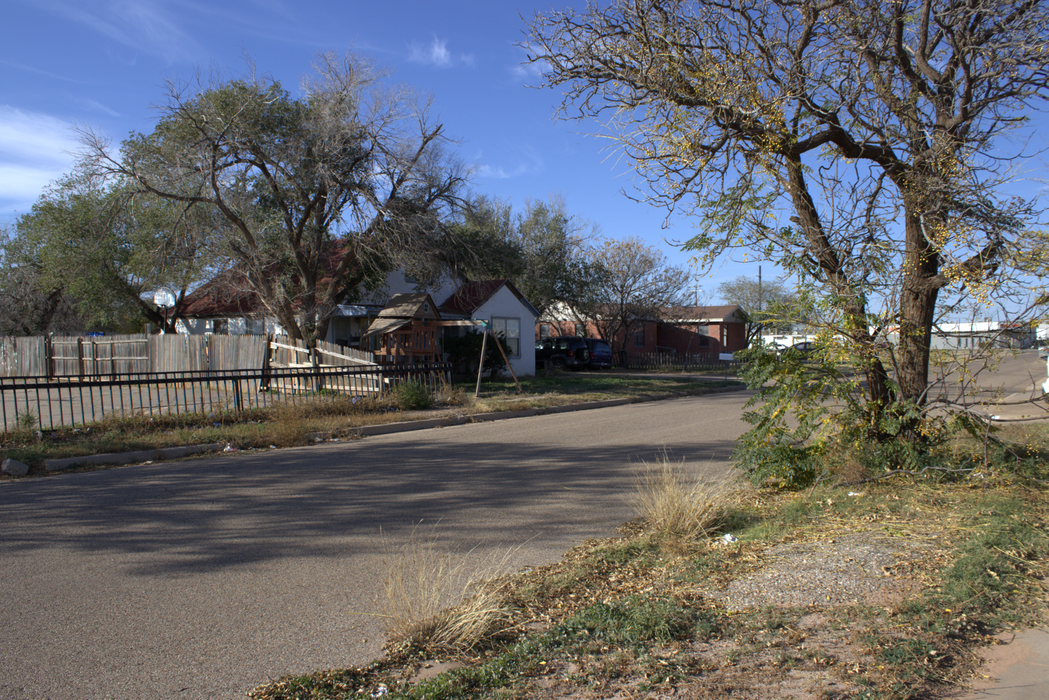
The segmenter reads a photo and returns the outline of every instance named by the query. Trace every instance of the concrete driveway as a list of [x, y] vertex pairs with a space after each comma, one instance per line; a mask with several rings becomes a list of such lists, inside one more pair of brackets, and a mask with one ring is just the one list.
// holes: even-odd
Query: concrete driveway
[[408, 539], [415, 524], [481, 561], [511, 549], [513, 568], [555, 561], [563, 551], [588, 537], [608, 535], [633, 515], [627, 502], [633, 473], [640, 461], [655, 461], [663, 450], [705, 472], [723, 473], [736, 438], [746, 427], [739, 415], [749, 393], [740, 392], [463, 426], [278, 451], [248, 453], [0, 483], [0, 700], [65, 699], [237, 698], [268, 677], [364, 663], [379, 653], [382, 641], [379, 570], [386, 552]]

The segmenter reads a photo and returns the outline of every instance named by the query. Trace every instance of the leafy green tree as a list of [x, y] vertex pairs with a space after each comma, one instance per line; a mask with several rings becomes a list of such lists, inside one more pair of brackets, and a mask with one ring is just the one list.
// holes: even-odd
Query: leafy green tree
[[[1027, 0], [952, 2], [945, 0], [771, 0], [760, 7], [742, 0], [708, 3], [679, 0], [622, 0], [576, 13], [569, 11], [536, 15], [525, 43], [532, 62], [544, 69], [544, 84], [564, 91], [563, 114], [581, 119], [600, 118], [643, 179], [643, 199], [695, 217], [700, 231], [686, 246], [708, 264], [736, 250], [778, 263], [815, 291], [827, 348], [856, 367], [863, 379], [851, 394], [862, 441], [926, 440], [935, 421], [929, 389], [930, 343], [937, 312], [974, 298], [986, 306], [998, 303], [1021, 307], [1047, 273], [1046, 234], [1028, 225], [1038, 216], [1032, 202], [1005, 195], [1010, 159], [1024, 156], [1001, 138], [1049, 96], [1045, 48], [1049, 40], [1046, 4]], [[781, 391], [762, 420], [785, 416], [791, 396]], [[821, 428], [824, 439], [849, 439], [855, 434], [834, 422]], [[803, 444], [808, 434], [789, 430], [776, 436], [783, 445]], [[878, 348], [889, 336], [896, 345], [888, 358]]]
[[484, 197], [479, 198], [460, 214], [451, 230], [453, 238], [445, 247], [444, 262], [466, 280], [509, 278], [542, 316], [556, 308], [584, 312], [594, 307], [604, 271], [592, 255], [588, 244], [598, 233], [597, 227], [570, 214], [563, 196], [553, 195], [548, 201], [528, 200], [522, 212], [515, 213], [509, 204]]
[[429, 120], [426, 103], [402, 87], [383, 87], [384, 75], [359, 57], [321, 56], [315, 76], [303, 83], [302, 97], [293, 97], [275, 80], [253, 74], [225, 82], [213, 77], [195, 88], [170, 83], [167, 103], [152, 134], [133, 133], [121, 146], [119, 157], [110, 153], [106, 140], [92, 133], [83, 135], [96, 171], [125, 179], [135, 191], [187, 206], [198, 206], [226, 223], [216, 243], [250, 293], [254, 293], [293, 337], [312, 342], [326, 334], [333, 309], [351, 293], [392, 265], [435, 254], [433, 246], [448, 210], [457, 205], [466, 170], [445, 151], [444, 127]]
[[[205, 251], [205, 235], [210, 232], [211, 222], [198, 220], [196, 209], [187, 210], [149, 196], [138, 196], [120, 185], [80, 168], [55, 182], [16, 224], [12, 251], [16, 251], [20, 268], [33, 271], [35, 288], [49, 300], [47, 307], [58, 310], [63, 302], [72, 306], [85, 327], [119, 330], [139, 330], [145, 320], [172, 333], [187, 289], [200, 280], [210, 258]], [[173, 313], [165, 316], [153, 305], [151, 292], [161, 288], [174, 290], [177, 302]]]
[[48, 285], [42, 282], [36, 262], [25, 248], [25, 242], [9, 231], [4, 231], [0, 251], [0, 336], [25, 336], [46, 334], [50, 332], [77, 331], [83, 330], [83, 322], [72, 308], [62, 286]]

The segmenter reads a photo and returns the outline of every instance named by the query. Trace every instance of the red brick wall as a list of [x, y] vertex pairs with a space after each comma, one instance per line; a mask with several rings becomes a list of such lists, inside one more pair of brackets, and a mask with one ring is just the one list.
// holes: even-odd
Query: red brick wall
[[[676, 326], [651, 322], [646, 323], [634, 326], [626, 343], [626, 350], [628, 354], [654, 353], [668, 349], [682, 355], [687, 354], [733, 352], [745, 348], [745, 331], [742, 323], [709, 323], [705, 346], [694, 325]], [[575, 335], [575, 322], [550, 322], [550, 336], [567, 335]], [[645, 343], [643, 347], [637, 347], [634, 343], [633, 332], [644, 330]], [[596, 327], [589, 323], [587, 330], [587, 337], [599, 337]], [[612, 344], [615, 350], [620, 349], [623, 336], [621, 334]], [[722, 324], [726, 327], [726, 343], [722, 344]], [[535, 338], [540, 339], [540, 324], [536, 323]]]

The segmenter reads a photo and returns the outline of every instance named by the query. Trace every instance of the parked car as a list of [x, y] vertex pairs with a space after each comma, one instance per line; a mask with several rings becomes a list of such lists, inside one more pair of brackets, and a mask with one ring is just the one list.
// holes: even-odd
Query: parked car
[[792, 348], [804, 354], [810, 354], [818, 349], [817, 343], [809, 341], [803, 341], [805, 342], [796, 343]]
[[612, 357], [613, 359], [612, 350], [608, 342], [602, 339], [586, 338], [583, 340], [586, 344], [589, 352], [589, 360], [588, 367], [598, 369], [609, 369], [613, 366]]
[[793, 350], [807, 355], [818, 349], [818, 344], [811, 341], [802, 341], [789, 346], [785, 345], [774, 344], [775, 351], [778, 356], [782, 356], [787, 352]]
[[571, 336], [557, 336], [536, 341], [535, 360], [537, 368], [547, 367], [561, 370], [565, 369], [580, 370], [589, 363], [590, 356], [585, 340], [579, 337]]

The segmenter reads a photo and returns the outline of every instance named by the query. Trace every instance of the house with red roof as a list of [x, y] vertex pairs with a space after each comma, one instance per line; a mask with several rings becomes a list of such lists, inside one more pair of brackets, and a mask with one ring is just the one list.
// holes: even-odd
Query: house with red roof
[[[539, 313], [508, 278], [465, 283], [456, 288], [446, 300], [437, 306], [443, 320], [457, 319], [487, 322], [490, 329], [496, 334], [504, 337], [510, 349], [508, 358], [516, 376], [535, 374], [535, 348], [533, 333]], [[444, 329], [446, 334], [460, 334], [473, 331], [467, 326], [452, 326]]]
[[[453, 284], [449, 282], [429, 291], [430, 297], [444, 302], [436, 304], [440, 320], [465, 322], [461, 325], [448, 324], [441, 329], [443, 336], [476, 332], [477, 325], [465, 321], [485, 321], [496, 334], [503, 334], [511, 350], [509, 361], [517, 375], [534, 375], [534, 345], [532, 335], [538, 312], [509, 279], [499, 279]], [[238, 281], [234, 271], [216, 277], [187, 296], [177, 327], [181, 334], [281, 334], [285, 331], [254, 292]], [[363, 295], [360, 303], [339, 305], [334, 309], [325, 342], [363, 350], [377, 351], [382, 341], [382, 334], [368, 332], [392, 299], [404, 295], [417, 295], [421, 290], [414, 280], [398, 270], [388, 275], [385, 285], [376, 292]]]
[[[661, 309], [658, 318], [638, 319], [631, 324], [629, 337], [606, 338], [616, 349], [625, 347], [627, 355], [657, 354], [691, 357], [699, 355], [716, 358], [722, 353], [730, 353], [746, 348], [745, 317], [742, 308], [736, 305], [718, 306], [685, 306]], [[537, 325], [535, 336], [536, 340], [557, 335], [574, 335], [590, 337], [602, 337], [598, 323], [568, 314], [558, 314], [554, 312]]]
[[[284, 334], [285, 330], [254, 291], [239, 277], [237, 271], [227, 271], [200, 286], [187, 296], [176, 325], [178, 332], [188, 334]], [[360, 302], [355, 304], [339, 304], [333, 309], [327, 335], [323, 340], [339, 345], [368, 350], [361, 342], [364, 332], [386, 306], [389, 299], [398, 294], [420, 292], [417, 282], [400, 271], [394, 271], [388, 275], [383, 286], [373, 292], [362, 294]], [[448, 280], [430, 292], [436, 298], [445, 298], [457, 288]]]

